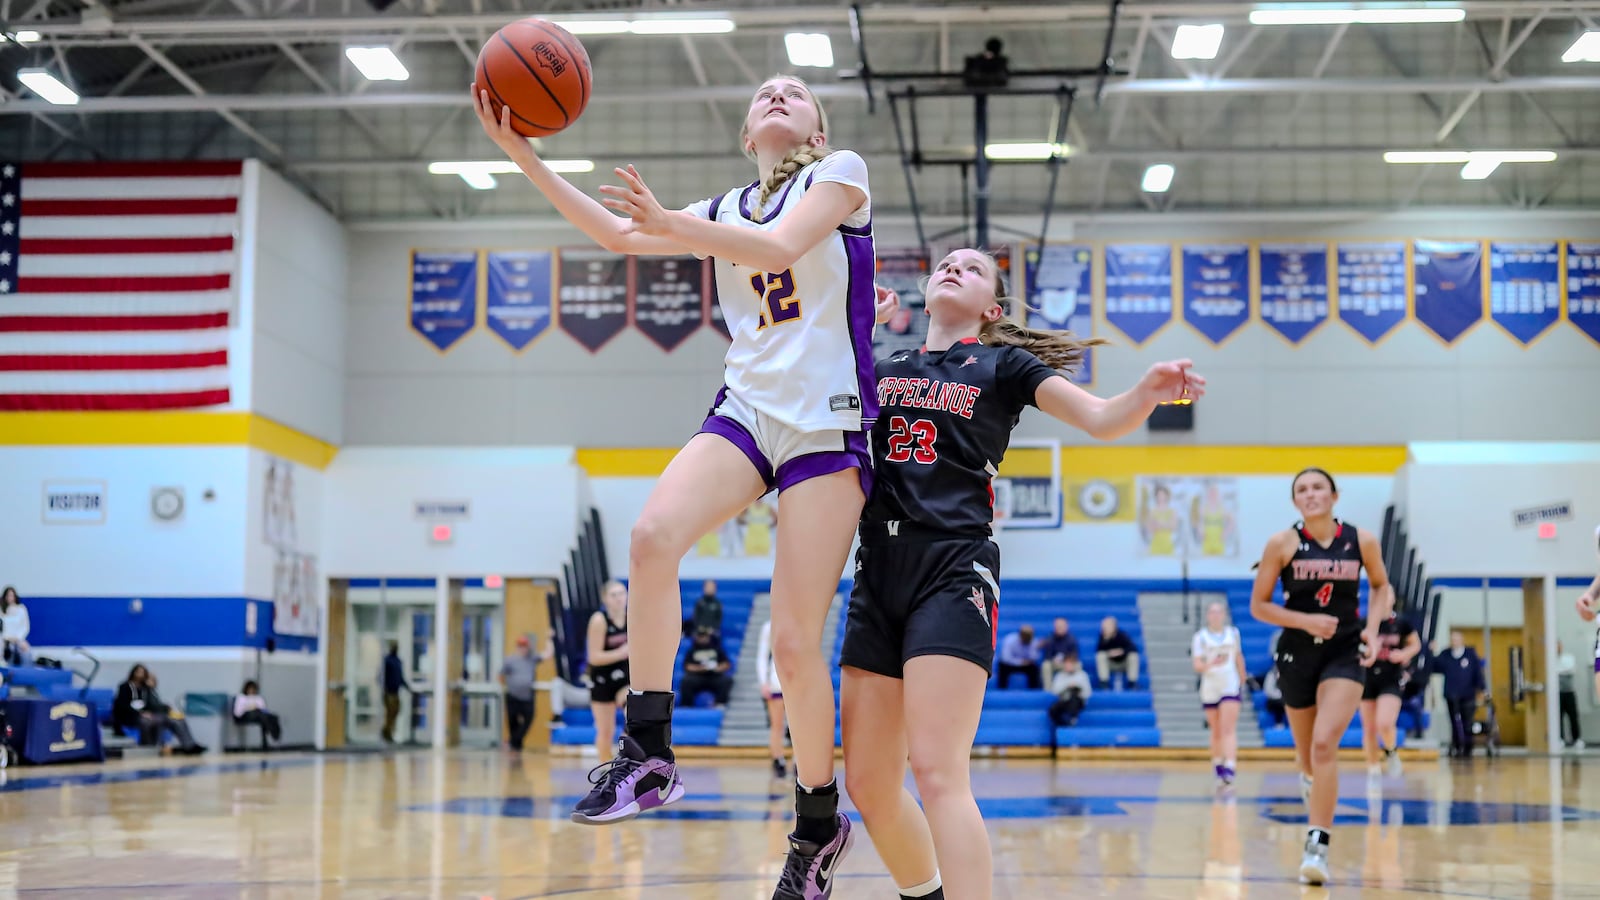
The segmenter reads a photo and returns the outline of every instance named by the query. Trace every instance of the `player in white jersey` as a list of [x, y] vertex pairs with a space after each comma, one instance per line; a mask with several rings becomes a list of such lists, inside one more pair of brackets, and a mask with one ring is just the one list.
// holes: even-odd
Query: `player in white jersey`
[[780, 491], [772, 597], [774, 653], [785, 689], [795, 754], [797, 827], [774, 900], [818, 900], [831, 894], [837, 862], [850, 847], [850, 821], [839, 813], [833, 770], [834, 704], [830, 674], [820, 649], [823, 627], [871, 482], [866, 433], [878, 410], [870, 343], [875, 314], [869, 192], [864, 162], [854, 153], [827, 148], [827, 121], [809, 88], [799, 79], [778, 75], [758, 87], [739, 135], [742, 149], [758, 166], [758, 181], [676, 211], [665, 210], [632, 166], [615, 170], [623, 184], [602, 187], [604, 206], [553, 173], [510, 127], [509, 111], [496, 121], [486, 92], [473, 90], [481, 125], [565, 218], [606, 249], [625, 254], [693, 255], [715, 258], [715, 285], [732, 335], [723, 387], [702, 427], [664, 470], [631, 532], [629, 567], [632, 690], [617, 758], [590, 773], [595, 787], [573, 812], [575, 822], [594, 824], [620, 821], [679, 800], [685, 794], [670, 745], [673, 664], [682, 625], [677, 566], [699, 539], [776, 487]]
[[[1582, 619], [1587, 622], [1593, 622], [1600, 613], [1600, 574], [1594, 580], [1579, 598], [1576, 604], [1577, 611]], [[1597, 631], [1594, 648], [1594, 683], [1597, 695], [1600, 695], [1600, 632]], [[1597, 554], [1600, 554], [1600, 527], [1596, 527], [1595, 535]]]
[[1215, 774], [1220, 786], [1231, 785], [1234, 780], [1237, 754], [1237, 725], [1245, 668], [1238, 629], [1229, 624], [1224, 603], [1214, 602], [1206, 606], [1204, 626], [1193, 637], [1191, 651], [1193, 668], [1200, 677], [1200, 694], [1208, 728]]
[[775, 776], [781, 778], [787, 776], [785, 751], [786, 719], [781, 680], [773, 657], [771, 636], [772, 622], [763, 623], [758, 642], [757, 671], [758, 684], [768, 711], [769, 747]]

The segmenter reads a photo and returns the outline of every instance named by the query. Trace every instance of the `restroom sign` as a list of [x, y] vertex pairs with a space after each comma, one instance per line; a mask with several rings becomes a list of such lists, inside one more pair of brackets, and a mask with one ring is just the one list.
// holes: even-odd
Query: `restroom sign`
[[1573, 519], [1572, 503], [1568, 501], [1513, 511], [1514, 527], [1521, 528], [1537, 525], [1543, 523]]
[[43, 484], [42, 521], [47, 525], [70, 524], [103, 524], [106, 520], [107, 490], [106, 482], [93, 480], [47, 481]]

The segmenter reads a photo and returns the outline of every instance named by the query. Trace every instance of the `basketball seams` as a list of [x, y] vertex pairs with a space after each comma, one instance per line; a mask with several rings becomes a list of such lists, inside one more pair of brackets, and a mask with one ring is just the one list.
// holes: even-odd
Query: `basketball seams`
[[497, 32], [496, 37], [511, 51], [513, 56], [519, 61], [562, 114], [564, 120], [563, 127], [571, 122], [571, 118], [567, 111], [565, 106], [540, 76], [535, 66], [531, 65], [521, 54], [515, 45], [504, 35], [503, 31]]
[[[530, 24], [547, 34], [565, 51], [577, 70], [580, 98], [578, 104], [579, 113], [585, 108], [592, 88], [590, 83], [591, 65], [586, 49], [569, 33], [542, 20], [536, 20]], [[569, 115], [568, 125], [573, 120]]]
[[[500, 104], [502, 108], [510, 109], [513, 118], [522, 121], [531, 127], [544, 132], [549, 132], [553, 130], [545, 125], [536, 122], [520, 114], [508, 104], [495, 88], [488, 67], [480, 62], [478, 69], [481, 79], [481, 84], [488, 88], [492, 100]], [[490, 112], [495, 112], [492, 108]], [[499, 118], [497, 113], [496, 120]]]

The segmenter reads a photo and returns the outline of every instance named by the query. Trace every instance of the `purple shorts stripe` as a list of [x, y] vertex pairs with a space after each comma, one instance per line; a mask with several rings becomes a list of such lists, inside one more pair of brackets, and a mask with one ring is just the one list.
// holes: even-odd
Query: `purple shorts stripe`
[[1210, 709], [1217, 708], [1220, 704], [1229, 702], [1237, 704], [1240, 703], [1240, 696], [1236, 694], [1222, 697], [1216, 703], [1202, 703], [1203, 709]]
[[[744, 453], [769, 490], [775, 485], [773, 469], [771, 465], [759, 448], [754, 438], [742, 425], [730, 418], [713, 413], [706, 418], [700, 429], [700, 433], [708, 433], [723, 437]], [[718, 398], [719, 406], [724, 394], [719, 393]]]
[[776, 484], [780, 492], [809, 479], [856, 468], [864, 496], [870, 498], [873, 481], [871, 463], [865, 432], [849, 432], [846, 436], [846, 449], [839, 451], [829, 451], [807, 454], [791, 460], [778, 467], [776, 474]]

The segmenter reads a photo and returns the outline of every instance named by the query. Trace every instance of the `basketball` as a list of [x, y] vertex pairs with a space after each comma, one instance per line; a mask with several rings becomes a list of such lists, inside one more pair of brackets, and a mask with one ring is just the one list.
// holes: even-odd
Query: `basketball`
[[508, 24], [497, 31], [481, 49], [475, 65], [475, 79], [479, 89], [488, 91], [495, 117], [500, 118], [502, 106], [511, 108], [511, 125], [516, 132], [528, 137], [543, 137], [556, 134], [575, 122], [584, 110], [591, 95], [592, 73], [588, 54], [579, 40], [561, 26], [532, 16]]

